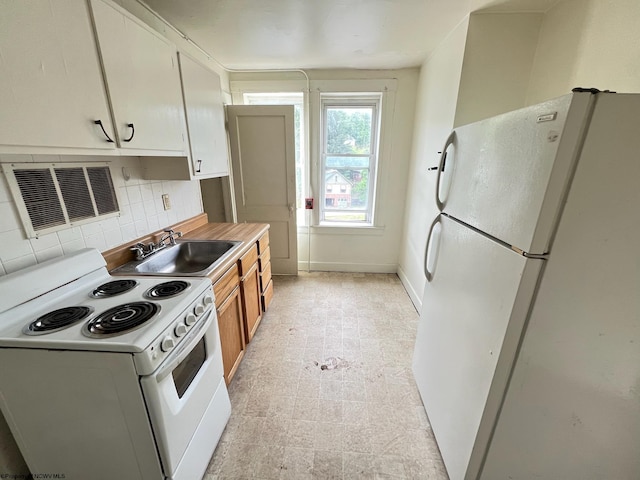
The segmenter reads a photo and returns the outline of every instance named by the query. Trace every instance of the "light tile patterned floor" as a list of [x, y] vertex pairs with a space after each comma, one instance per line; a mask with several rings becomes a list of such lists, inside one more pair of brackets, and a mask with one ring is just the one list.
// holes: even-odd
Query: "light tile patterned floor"
[[411, 373], [411, 361], [418, 317], [397, 276], [380, 274], [302, 273], [297, 277], [274, 277], [275, 294], [273, 301], [246, 353], [245, 357], [229, 388], [232, 406], [232, 416], [212, 459], [204, 480], [258, 479], [448, 479]]

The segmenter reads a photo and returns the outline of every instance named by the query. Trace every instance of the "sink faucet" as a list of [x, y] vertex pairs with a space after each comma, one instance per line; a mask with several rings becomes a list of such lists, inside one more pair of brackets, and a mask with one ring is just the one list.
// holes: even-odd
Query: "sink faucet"
[[154, 253], [167, 247], [166, 241], [169, 240], [169, 245], [176, 245], [176, 238], [182, 237], [182, 232], [176, 232], [171, 229], [164, 229], [165, 235], [163, 235], [158, 243], [150, 242], [146, 245], [142, 243], [137, 243], [129, 249], [134, 252], [138, 261], [143, 259], [153, 254]]
[[170, 245], [176, 245], [176, 238], [178, 238], [182, 236], [182, 232], [176, 232], [175, 233], [173, 229], [166, 229], [164, 230], [165, 234], [161, 238], [158, 244], [160, 248], [165, 246], [165, 241], [168, 240]]
[[155, 252], [155, 246], [152, 242], [145, 246], [143, 243], [137, 243], [129, 249], [134, 252], [136, 256], [136, 260], [141, 260]]

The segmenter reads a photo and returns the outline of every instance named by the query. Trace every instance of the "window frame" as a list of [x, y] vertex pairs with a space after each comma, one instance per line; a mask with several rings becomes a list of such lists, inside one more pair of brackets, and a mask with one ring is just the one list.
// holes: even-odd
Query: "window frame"
[[[318, 203], [318, 220], [320, 226], [352, 227], [371, 227], [375, 225], [375, 205], [380, 155], [380, 144], [383, 96], [383, 92], [348, 92], [344, 93], [326, 92], [321, 92], [319, 100], [320, 112], [320, 117], [318, 191], [321, 196]], [[326, 159], [331, 156], [362, 158], [369, 157], [369, 179], [367, 201], [367, 207], [362, 209], [327, 208], [326, 203], [327, 186], [326, 181]], [[337, 154], [327, 152], [327, 111], [335, 107], [358, 108], [372, 108], [370, 148], [368, 154]], [[326, 219], [326, 212], [356, 212], [365, 214], [365, 220], [344, 220]]]

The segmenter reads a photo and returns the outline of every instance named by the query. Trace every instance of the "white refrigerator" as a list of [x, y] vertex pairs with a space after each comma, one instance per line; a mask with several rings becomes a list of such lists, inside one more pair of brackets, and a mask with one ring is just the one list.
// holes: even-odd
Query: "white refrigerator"
[[413, 360], [413, 372], [430, 422], [451, 480], [606, 479], [640, 479], [640, 164], [640, 95], [582, 91], [455, 129], [447, 140], [438, 170], [437, 202], [442, 213], [434, 221], [426, 243], [425, 262], [426, 283]]

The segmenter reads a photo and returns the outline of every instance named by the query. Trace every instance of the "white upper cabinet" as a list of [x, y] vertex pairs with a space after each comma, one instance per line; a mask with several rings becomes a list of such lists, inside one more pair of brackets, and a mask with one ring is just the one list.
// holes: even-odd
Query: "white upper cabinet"
[[120, 148], [133, 154], [145, 151], [151, 155], [187, 155], [186, 131], [178, 65], [175, 46], [119, 7], [101, 0], [91, 0], [98, 43], [115, 124], [115, 134]]
[[225, 176], [229, 174], [227, 141], [225, 129], [225, 118], [222, 100], [220, 79], [218, 75], [212, 71], [205, 68], [184, 54], [179, 54], [184, 99], [191, 153], [192, 172], [194, 177], [207, 178]]
[[0, 153], [43, 153], [74, 149], [98, 150], [102, 154], [115, 154], [115, 144], [109, 142], [95, 121], [101, 121], [108, 135], [114, 137], [102, 75], [87, 4], [76, 0], [0, 0]]

